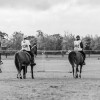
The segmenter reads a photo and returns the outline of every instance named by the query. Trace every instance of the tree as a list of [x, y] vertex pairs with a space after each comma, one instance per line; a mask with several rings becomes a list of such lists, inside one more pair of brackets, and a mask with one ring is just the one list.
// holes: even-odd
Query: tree
[[88, 56], [90, 56], [91, 51], [89, 50], [92, 50], [92, 36], [88, 35], [84, 38], [84, 44], [85, 48], [83, 49], [88, 50], [84, 52], [90, 55]]
[[13, 34], [13, 38], [11, 40], [11, 44], [12, 42], [11, 48], [15, 50], [20, 50], [21, 48], [21, 42], [23, 38], [23, 33], [19, 32], [14, 32]]
[[68, 50], [73, 50], [74, 46], [74, 39], [75, 41], [74, 35], [70, 34], [65, 34], [63, 38], [63, 40], [62, 45], [63, 49]]
[[[0, 31], [0, 51], [1, 49], [1, 45], [2, 47], [1, 42], [2, 44], [2, 38], [3, 40], [5, 36], [7, 36], [9, 35], [5, 33]], [[1, 52], [0, 54], [0, 64], [1, 62]]]
[[96, 35], [94, 39], [94, 45], [93, 50], [100, 50], [100, 37]]
[[32, 45], [37, 44], [37, 38], [34, 36], [28, 36], [27, 39], [30, 40], [31, 45], [34, 46]]
[[62, 39], [63, 39], [60, 35], [60, 34], [49, 35], [45, 34], [40, 30], [37, 30], [38, 34], [37, 35], [37, 39], [38, 49], [43, 50], [61, 50], [62, 48]]
[[41, 50], [44, 50], [45, 48], [45, 38], [44, 34], [41, 30], [37, 30], [38, 34], [37, 35], [37, 48]]
[[62, 50], [62, 45], [63, 37], [59, 35], [61, 34], [54, 34], [53, 37], [55, 41], [55, 44], [53, 42], [54, 47], [55, 46], [55, 50]]

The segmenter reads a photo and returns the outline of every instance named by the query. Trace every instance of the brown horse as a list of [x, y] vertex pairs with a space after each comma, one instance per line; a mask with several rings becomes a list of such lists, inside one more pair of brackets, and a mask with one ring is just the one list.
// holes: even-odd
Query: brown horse
[[[69, 61], [72, 67], [73, 77], [76, 78], [80, 77], [81, 78], [82, 67], [83, 65], [84, 60], [83, 56], [80, 52], [76, 51], [71, 51], [68, 56]], [[77, 68], [80, 67], [80, 69]], [[79, 76], [78, 74], [79, 71]]]
[[[27, 66], [29, 66], [30, 64], [31, 68], [31, 75], [33, 80], [34, 78], [33, 73], [33, 69], [34, 65], [31, 64], [31, 55], [26, 51], [21, 50], [19, 51], [15, 54], [15, 65], [18, 72], [17, 77], [18, 78], [22, 79], [21, 72], [23, 69], [23, 77], [25, 80], [27, 71]], [[37, 55], [37, 48], [38, 47], [34, 46], [31, 48], [31, 53], [32, 51], [33, 55]]]

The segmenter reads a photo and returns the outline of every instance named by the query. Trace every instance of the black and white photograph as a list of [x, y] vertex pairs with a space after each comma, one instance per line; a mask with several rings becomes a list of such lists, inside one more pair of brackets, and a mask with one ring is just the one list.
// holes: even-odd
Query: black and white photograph
[[100, 100], [100, 0], [0, 0], [0, 100]]

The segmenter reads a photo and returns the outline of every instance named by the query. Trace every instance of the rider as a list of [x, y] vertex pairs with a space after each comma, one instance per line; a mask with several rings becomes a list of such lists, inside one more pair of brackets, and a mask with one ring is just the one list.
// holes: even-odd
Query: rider
[[31, 46], [30, 42], [27, 38], [25, 35], [21, 43], [22, 50], [24, 50], [28, 52], [31, 56], [31, 63], [32, 65], [36, 65], [36, 63], [34, 63], [34, 56], [32, 52], [31, 51]]
[[86, 56], [83, 50], [83, 44], [82, 39], [81, 41], [79, 34], [78, 36], [77, 34], [76, 39], [74, 42], [74, 51], [78, 51], [83, 55], [84, 59], [84, 64], [83, 62], [84, 66], [86, 64], [85, 61]]

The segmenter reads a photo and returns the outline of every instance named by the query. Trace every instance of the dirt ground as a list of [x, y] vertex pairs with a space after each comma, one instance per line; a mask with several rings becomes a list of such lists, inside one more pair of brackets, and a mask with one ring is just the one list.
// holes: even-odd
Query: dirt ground
[[99, 60], [96, 58], [87, 58], [86, 60], [86, 64], [87, 65], [83, 66], [82, 78], [80, 79], [73, 79], [72, 74], [73, 73], [68, 73], [71, 71], [71, 67], [68, 61], [69, 60], [61, 59], [46, 59], [42, 58], [40, 59], [36, 59], [36, 61], [37, 65], [34, 68], [34, 75], [35, 79], [31, 79], [30, 67], [28, 67], [27, 79], [17, 79], [16, 76], [17, 72], [13, 60], [3, 60], [4, 64], [1, 67], [3, 72], [1, 73], [0, 74], [0, 100], [100, 100], [100, 60]]

